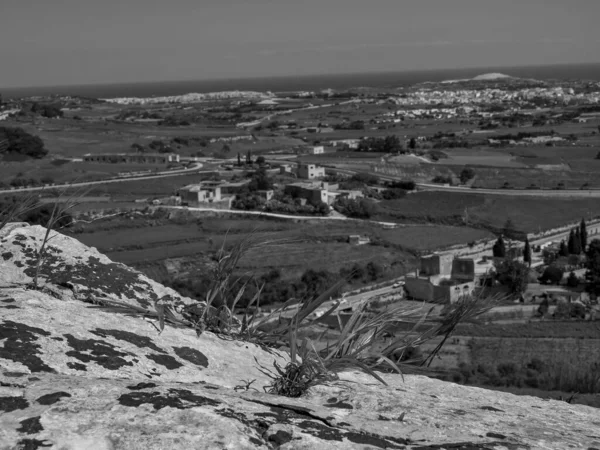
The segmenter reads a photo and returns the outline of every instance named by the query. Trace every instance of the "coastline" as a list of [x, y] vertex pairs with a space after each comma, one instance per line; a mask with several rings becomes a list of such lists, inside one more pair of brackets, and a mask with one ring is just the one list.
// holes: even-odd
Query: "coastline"
[[319, 91], [328, 89], [341, 90], [367, 86], [374, 88], [399, 88], [425, 82], [439, 82], [473, 77], [492, 72], [499, 72], [515, 77], [545, 80], [562, 78], [600, 80], [600, 63], [588, 63], [586, 64], [566, 64], [546, 66], [458, 68], [421, 71], [411, 71], [377, 72], [353, 74], [331, 74], [209, 80], [193, 80], [150, 82], [59, 86], [6, 88], [2, 90], [3, 97], [7, 99], [31, 96], [68, 95], [96, 98], [149, 97], [179, 96], [191, 93], [203, 93], [233, 91], [281, 92], [300, 91]]

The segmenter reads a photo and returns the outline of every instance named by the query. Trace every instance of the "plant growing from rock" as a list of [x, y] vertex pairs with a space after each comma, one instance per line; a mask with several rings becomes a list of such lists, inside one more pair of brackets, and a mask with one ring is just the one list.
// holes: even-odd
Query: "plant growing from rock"
[[[307, 310], [318, 308], [324, 301], [313, 301], [303, 313], [301, 308], [288, 324], [287, 341], [290, 351], [290, 362], [283, 368], [274, 362], [274, 371], [263, 367], [259, 368], [273, 381], [266, 389], [269, 393], [294, 397], [300, 396], [313, 384], [337, 377], [336, 373], [348, 370], [357, 370], [365, 372], [385, 385], [383, 378], [375, 371], [386, 367], [402, 375], [403, 371], [428, 371], [422, 366], [429, 366], [455, 328], [460, 322], [470, 320], [492, 308], [497, 302], [497, 298], [487, 299], [480, 297], [465, 297], [449, 307], [443, 317], [434, 320], [432, 316], [433, 308], [427, 310], [422, 306], [416, 306], [400, 303], [375, 313], [368, 311], [368, 302], [362, 303], [343, 326], [338, 313], [339, 336], [331, 343], [321, 350], [317, 350], [312, 342], [306, 339], [300, 340], [297, 332], [303, 327], [311, 325], [314, 320], [304, 321], [308, 317]], [[441, 341], [425, 358], [417, 360], [405, 359], [404, 355], [428, 341], [441, 337]], [[414, 324], [411, 329], [382, 348], [376, 348], [390, 329], [396, 328], [401, 322]], [[335, 303], [320, 318], [330, 315], [337, 309], [339, 303]], [[412, 365], [418, 362], [421, 367]]]
[[59, 194], [54, 203], [49, 217], [45, 226], [46, 230], [40, 247], [36, 253], [36, 257], [34, 275], [32, 283], [33, 288], [37, 290], [39, 287], [39, 277], [44, 263], [46, 259], [48, 246], [49, 241], [55, 236], [50, 235], [64, 220], [70, 218], [69, 211], [81, 203], [77, 200], [85, 195], [83, 192], [76, 192], [69, 196], [65, 196], [65, 191]]

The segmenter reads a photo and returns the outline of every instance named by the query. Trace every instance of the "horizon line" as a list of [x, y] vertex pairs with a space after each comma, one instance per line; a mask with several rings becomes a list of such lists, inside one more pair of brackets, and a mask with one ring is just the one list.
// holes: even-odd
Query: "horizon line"
[[154, 84], [163, 83], [175, 83], [216, 82], [256, 81], [270, 79], [284, 79], [288, 78], [303, 79], [319, 77], [332, 78], [343, 76], [360, 76], [393, 74], [422, 73], [446, 71], [488, 70], [493, 69], [515, 69], [571, 66], [589, 66], [600, 65], [600, 62], [591, 62], [543, 64], [505, 65], [481, 66], [453, 67], [422, 69], [375, 70], [371, 71], [355, 72], [317, 73], [298, 75], [293, 74], [279, 75], [264, 75], [240, 77], [192, 78], [143, 81], [117, 81], [48, 85], [40, 85], [10, 86], [2, 88], [4, 92], [21, 90], [38, 89], [82, 88], [96, 86], [113, 86]]

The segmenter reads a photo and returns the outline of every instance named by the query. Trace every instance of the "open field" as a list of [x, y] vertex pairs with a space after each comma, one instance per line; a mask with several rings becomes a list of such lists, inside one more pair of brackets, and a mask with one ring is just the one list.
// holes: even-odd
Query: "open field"
[[[488, 149], [452, 149], [450, 150], [441, 150], [449, 157], [446, 159], [441, 159], [436, 163], [432, 164], [449, 165], [491, 166], [498, 167], [527, 167], [526, 163], [521, 162], [513, 156], [505, 152], [501, 152]], [[395, 157], [393, 162], [399, 162]]]
[[414, 250], [423, 251], [439, 249], [453, 245], [466, 243], [482, 239], [493, 238], [493, 234], [485, 230], [477, 229], [466, 227], [440, 226], [409, 226], [391, 230], [381, 230], [377, 232], [377, 236], [386, 241], [404, 248], [409, 248]]
[[341, 267], [349, 268], [356, 262], [364, 264], [372, 260], [391, 268], [401, 274], [405, 268], [413, 263], [415, 257], [406, 251], [393, 247], [385, 248], [383, 244], [354, 246], [347, 243], [348, 234], [372, 234], [375, 226], [353, 222], [335, 224], [309, 223], [301, 227], [291, 222], [280, 221], [209, 217], [190, 221], [183, 219], [173, 221], [142, 218], [130, 219], [118, 219], [86, 225], [73, 236], [88, 245], [94, 246], [116, 261], [134, 265], [158, 263], [173, 259], [186, 259], [188, 266], [195, 259], [204, 263], [204, 257], [213, 253], [224, 244], [230, 246], [251, 235], [259, 242], [269, 242], [252, 250], [240, 263], [240, 271], [249, 270], [260, 274], [273, 269], [282, 269], [282, 277], [293, 278], [300, 276], [307, 268], [322, 269], [337, 272]]
[[564, 223], [597, 216], [598, 200], [594, 199], [494, 196], [472, 193], [436, 192], [418, 192], [397, 200], [383, 201], [378, 203], [379, 209], [376, 220], [418, 221], [457, 225], [467, 224], [492, 229], [502, 229], [509, 217], [517, 230], [525, 232], [535, 232], [560, 226]]
[[600, 321], [559, 321], [550, 320], [546, 321], [536, 321], [528, 323], [502, 324], [491, 324], [481, 325], [465, 324], [459, 325], [454, 335], [456, 336], [510, 338], [563, 338], [586, 339], [600, 339]]

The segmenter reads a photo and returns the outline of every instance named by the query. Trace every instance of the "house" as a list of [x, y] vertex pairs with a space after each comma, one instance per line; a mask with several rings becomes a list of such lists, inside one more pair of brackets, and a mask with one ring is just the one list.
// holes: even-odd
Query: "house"
[[307, 179], [313, 179], [323, 177], [325, 176], [325, 167], [320, 167], [314, 164], [304, 164], [300, 163], [298, 167], [298, 178]]
[[370, 243], [370, 237], [366, 236], [354, 235], [350, 235], [348, 238], [348, 242], [352, 245], [362, 245]]
[[261, 197], [268, 201], [272, 199], [274, 195], [274, 191], [272, 190], [259, 190], [255, 192]]
[[409, 297], [419, 300], [434, 303], [454, 303], [464, 296], [472, 294], [478, 282], [475, 267], [475, 260], [468, 258], [456, 258], [451, 254], [433, 255], [421, 258], [419, 270], [413, 275], [406, 275], [405, 280], [405, 291]]
[[205, 207], [223, 209], [230, 209], [236, 193], [240, 191], [247, 182], [237, 183], [228, 183], [220, 181], [203, 181], [197, 184], [193, 184], [180, 188], [177, 193], [181, 204], [194, 207]]
[[286, 174], [290, 174], [294, 173], [294, 171], [292, 165], [288, 164], [281, 164], [280, 167], [280, 174], [284, 175]]
[[325, 183], [311, 183], [299, 182], [286, 185], [283, 192], [293, 198], [305, 199], [308, 203], [315, 205], [321, 203], [328, 203], [328, 191]]
[[180, 163], [180, 157], [178, 154], [170, 153], [134, 153], [130, 154], [126, 153], [120, 153], [118, 154], [88, 154], [83, 157], [84, 162], [115, 163], [128, 163], [151, 164], [159, 164]]

